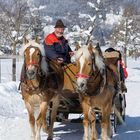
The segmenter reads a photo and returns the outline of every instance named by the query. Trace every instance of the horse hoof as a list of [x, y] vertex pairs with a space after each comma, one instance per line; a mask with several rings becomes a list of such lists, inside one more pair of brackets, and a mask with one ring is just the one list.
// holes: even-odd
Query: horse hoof
[[52, 137], [48, 137], [47, 140], [53, 140], [53, 138]]
[[47, 140], [54, 140], [52, 138], [48, 138]]

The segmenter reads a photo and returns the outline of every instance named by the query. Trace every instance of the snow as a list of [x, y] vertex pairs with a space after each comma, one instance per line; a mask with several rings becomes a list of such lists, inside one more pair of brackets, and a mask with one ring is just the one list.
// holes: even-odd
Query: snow
[[92, 22], [95, 21], [96, 17], [96, 15], [94, 16], [93, 17], [88, 14], [85, 14], [79, 13], [79, 18], [89, 18], [91, 22], [92, 20]]
[[17, 36], [17, 31], [12, 31], [11, 34], [12, 32], [12, 36], [13, 38]]
[[[88, 2], [87, 5], [89, 5], [92, 9], [93, 7], [96, 11], [100, 10], [95, 6], [95, 4], [91, 2]], [[99, 3], [97, 2], [99, 5], [100, 3], [99, 1]]]
[[106, 14], [106, 19], [105, 23], [111, 25], [117, 24], [122, 20], [122, 16], [120, 15], [116, 15], [112, 13], [108, 13], [110, 14]]
[[44, 16], [46, 17], [43, 17], [45, 21], [46, 19], [46, 22], [52, 22], [53, 20], [53, 18], [49, 16]]
[[101, 0], [97, 0], [97, 3], [100, 4]]
[[44, 37], [49, 34], [53, 32], [54, 30], [54, 25], [47, 25], [49, 26], [45, 26], [43, 30], [45, 36]]
[[96, 8], [94, 3], [89, 2], [86, 4], [93, 8]]
[[[26, 111], [22, 98], [18, 90], [18, 86], [19, 82], [8, 82], [6, 83], [1, 83], [0, 86], [0, 140], [29, 140], [31, 139], [30, 134], [30, 130], [28, 121], [28, 117]], [[126, 84], [128, 89], [128, 93], [126, 93], [127, 108], [126, 109], [126, 126], [123, 125], [117, 126], [117, 132], [114, 136], [112, 140], [139, 140], [140, 138], [140, 100], [139, 102], [140, 96], [139, 90], [140, 88], [140, 58], [136, 61], [132, 60], [134, 59], [129, 58], [128, 61], [128, 68], [129, 76], [127, 80], [126, 79]], [[83, 128], [81, 123], [57, 123], [59, 122], [55, 123], [54, 136], [54, 140], [81, 140], [83, 136]], [[47, 136], [46, 134], [42, 132], [41, 134], [42, 138], [42, 140], [46, 140]], [[70, 118], [72, 118], [79, 115], [72, 115], [71, 113]]]
[[1, 51], [0, 50], [0, 55], [1, 55], [5, 54]]
[[47, 7], [44, 5], [40, 5], [38, 9], [41, 10], [45, 9]]

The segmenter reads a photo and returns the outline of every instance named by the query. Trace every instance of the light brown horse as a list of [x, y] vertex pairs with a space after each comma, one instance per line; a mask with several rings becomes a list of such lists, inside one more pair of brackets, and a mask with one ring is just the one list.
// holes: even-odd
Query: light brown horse
[[77, 91], [79, 92], [80, 100], [82, 106], [84, 117], [83, 121], [84, 131], [84, 140], [97, 140], [97, 136], [96, 129], [95, 127], [96, 123], [95, 109], [99, 109], [101, 113], [101, 139], [104, 140], [110, 140], [112, 136], [112, 132], [111, 125], [110, 116], [112, 111], [113, 105], [113, 100], [116, 93], [117, 83], [118, 72], [116, 67], [110, 64], [110, 68], [106, 66], [102, 53], [99, 47], [95, 48], [90, 44], [87, 46], [85, 46], [81, 48], [78, 46], [79, 49], [76, 51], [74, 56], [76, 61], [78, 70], [77, 77]]
[[[59, 94], [61, 90], [63, 85], [63, 81], [61, 80], [60, 82], [59, 80], [59, 87], [56, 89], [54, 89], [51, 75], [48, 70], [48, 65], [45, 59], [45, 55], [44, 48], [41, 44], [40, 45], [37, 38], [34, 42], [34, 40], [30, 40], [30, 41], [25, 39], [24, 44], [22, 51], [24, 55], [24, 63], [22, 72], [21, 93], [23, 98], [28, 112], [31, 129], [33, 136], [33, 140], [41, 140], [40, 130], [42, 128], [44, 132], [48, 133], [48, 140], [52, 140], [53, 138], [53, 127], [55, 119], [56, 119], [57, 109], [59, 105], [59, 98], [60, 94]], [[51, 100], [53, 104], [54, 105], [52, 105], [50, 125], [47, 124], [46, 119], [46, 113], [50, 104]], [[63, 79], [63, 73], [57, 70], [60, 70], [58, 65], [54, 65], [54, 67], [58, 73], [59, 77], [58, 79]], [[62, 84], [61, 85], [61, 81], [62, 81]]]

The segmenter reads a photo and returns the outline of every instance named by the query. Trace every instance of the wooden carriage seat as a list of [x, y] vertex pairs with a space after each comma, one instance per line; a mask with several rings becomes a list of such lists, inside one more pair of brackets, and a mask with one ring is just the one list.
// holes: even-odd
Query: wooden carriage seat
[[105, 52], [104, 51], [103, 56], [105, 59], [107, 64], [113, 64], [117, 66], [118, 67], [119, 56], [119, 52], [113, 51], [111, 52]]

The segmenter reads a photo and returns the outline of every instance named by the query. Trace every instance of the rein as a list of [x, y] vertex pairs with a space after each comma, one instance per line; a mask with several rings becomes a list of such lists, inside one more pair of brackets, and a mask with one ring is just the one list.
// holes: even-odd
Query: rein
[[91, 77], [90, 76], [85, 74], [78, 73], [76, 76], [76, 78], [83, 78], [87, 79]]
[[39, 67], [39, 64], [37, 62], [33, 61], [29, 63], [28, 62], [27, 66], [32, 65], [38, 67]]
[[[92, 94], [88, 93], [85, 92], [85, 95], [90, 97], [100, 95], [103, 91], [104, 88], [106, 84], [106, 79], [102, 78], [101, 74], [100, 73], [100, 72], [99, 70], [95, 76], [92, 74], [90, 78], [90, 79], [93, 78], [91, 82], [89, 80], [88, 83], [89, 84], [95, 83], [95, 81], [99, 75], [100, 75], [101, 79], [100, 78], [99, 84], [97, 88]], [[106, 75], [105, 74], [105, 76], [106, 76]]]
[[20, 86], [23, 85], [23, 87], [24, 87], [26, 91], [32, 91], [30, 92], [39, 91], [41, 92], [45, 87], [47, 79], [46, 77], [41, 70], [40, 68], [40, 71], [37, 72], [38, 77], [39, 75], [40, 81], [39, 80], [40, 83], [38, 87], [34, 87], [34, 85], [32, 81], [33, 80], [28, 80], [26, 77], [23, 82], [20, 82], [19, 88], [20, 90]]

